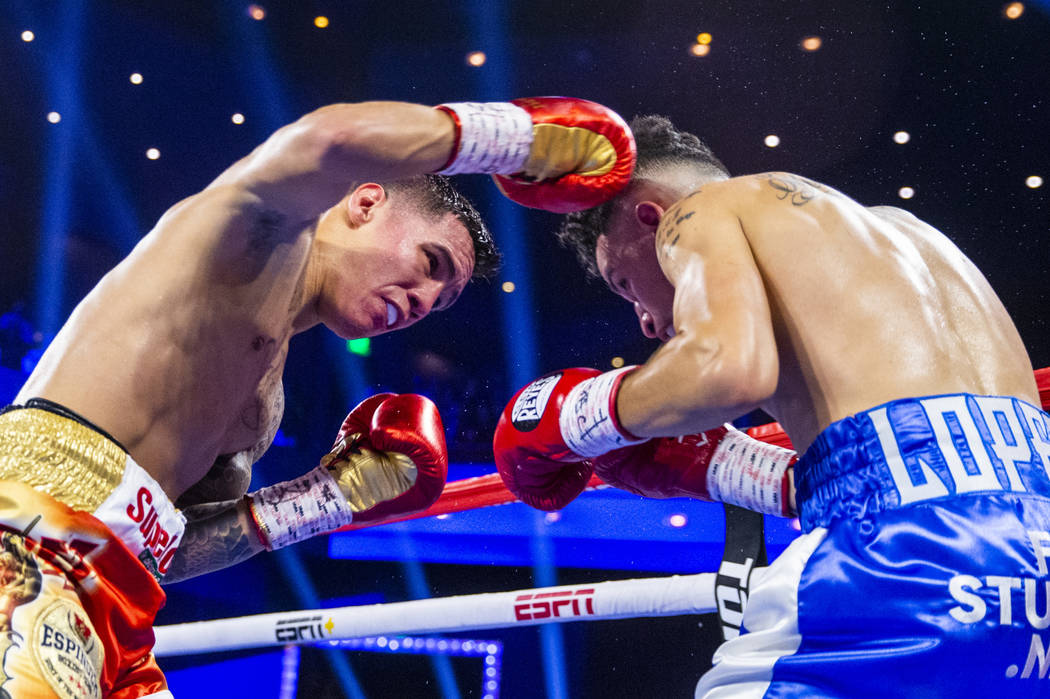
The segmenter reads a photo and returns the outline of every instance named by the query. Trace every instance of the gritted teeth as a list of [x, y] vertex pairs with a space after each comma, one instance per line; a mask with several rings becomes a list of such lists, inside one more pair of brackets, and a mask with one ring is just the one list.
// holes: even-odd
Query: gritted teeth
[[387, 318], [387, 327], [393, 326], [397, 321], [399, 313], [397, 307], [388, 301], [386, 302]]

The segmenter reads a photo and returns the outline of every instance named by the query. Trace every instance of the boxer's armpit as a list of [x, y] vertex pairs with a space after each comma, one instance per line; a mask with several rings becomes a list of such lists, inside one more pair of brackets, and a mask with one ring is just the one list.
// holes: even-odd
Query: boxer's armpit
[[237, 507], [243, 500], [239, 499], [220, 503], [207, 503], [190, 507], [183, 511], [187, 518], [185, 533], [162, 583], [168, 584], [227, 567], [247, 559], [264, 549], [259, 539], [248, 520], [243, 506]]

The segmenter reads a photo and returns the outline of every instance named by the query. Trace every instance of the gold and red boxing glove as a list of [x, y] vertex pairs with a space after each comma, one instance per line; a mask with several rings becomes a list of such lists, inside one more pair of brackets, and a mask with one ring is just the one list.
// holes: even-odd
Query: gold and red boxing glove
[[440, 174], [490, 173], [505, 196], [522, 205], [558, 213], [566, 213], [594, 207], [614, 197], [628, 184], [636, 159], [636, 147], [629, 127], [618, 114], [598, 103], [570, 97], [536, 97], [489, 103], [446, 103], [436, 107], [450, 115], [455, 123], [456, 134], [453, 152]]
[[428, 508], [442, 492], [447, 476], [448, 458], [442, 423], [436, 406], [423, 395], [386, 393], [370, 397], [354, 408], [343, 422], [331, 451], [322, 458], [318, 467], [297, 479], [267, 487], [246, 496], [249, 512], [260, 539], [269, 551], [316, 535], [332, 531], [351, 522], [378, 523]]

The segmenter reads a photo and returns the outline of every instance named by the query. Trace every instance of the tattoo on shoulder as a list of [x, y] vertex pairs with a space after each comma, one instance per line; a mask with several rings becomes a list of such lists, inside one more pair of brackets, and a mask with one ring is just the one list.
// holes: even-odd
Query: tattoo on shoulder
[[783, 173], [771, 174], [762, 174], [758, 177], [766, 180], [775, 191], [778, 199], [788, 201], [795, 206], [803, 206], [820, 194], [826, 194], [832, 191], [829, 188], [821, 184], [797, 175]]

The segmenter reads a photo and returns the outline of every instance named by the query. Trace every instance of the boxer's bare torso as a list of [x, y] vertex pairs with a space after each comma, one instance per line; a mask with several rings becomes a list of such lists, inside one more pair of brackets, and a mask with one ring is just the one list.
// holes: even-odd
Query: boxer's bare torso
[[[769, 173], [709, 183], [668, 209], [655, 236], [662, 269], [675, 286], [674, 325], [676, 333], [638, 374], [638, 381], [625, 382], [619, 405], [625, 426], [638, 434], [675, 433], [673, 423], [690, 419], [674, 386], [700, 385], [689, 378], [704, 371], [701, 365], [683, 358], [696, 356], [673, 346], [685, 343], [707, 347], [700, 354], [716, 367], [744, 358], [737, 382], [754, 381], [754, 391], [738, 385], [711, 395], [712, 404], [696, 407], [691, 417], [719, 419], [715, 401], [739, 409], [763, 408], [781, 422], [799, 451], [804, 451], [820, 431], [838, 419], [897, 398], [960, 392], [1014, 396], [1039, 405], [1031, 364], [1016, 328], [983, 275], [948, 239], [912, 215], [894, 207], [866, 208], [836, 191], [796, 175]], [[655, 399], [633, 401], [647, 390]], [[662, 395], [671, 410], [655, 407]], [[663, 380], [655, 369], [667, 370]]]
[[72, 409], [114, 435], [174, 499], [200, 481], [190, 499], [198, 502], [236, 498], [247, 490], [251, 464], [270, 445], [283, 413], [282, 373], [289, 339], [306, 316], [301, 309], [312, 226], [295, 230], [245, 192], [232, 187], [218, 187], [196, 195], [173, 208], [131, 254], [84, 299], [49, 348], [16, 400], [43, 397]]

